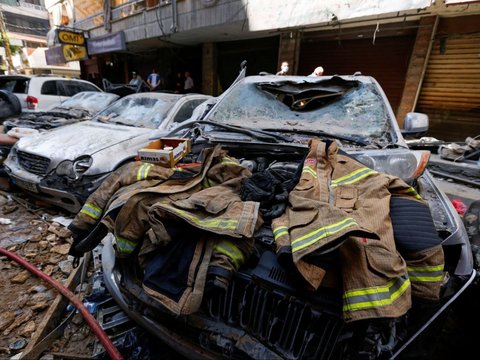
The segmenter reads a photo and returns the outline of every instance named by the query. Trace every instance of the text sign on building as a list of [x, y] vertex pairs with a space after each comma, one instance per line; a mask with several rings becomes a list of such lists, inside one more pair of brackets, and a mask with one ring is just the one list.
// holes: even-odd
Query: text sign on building
[[67, 62], [72, 61], [82, 60], [87, 58], [87, 54], [86, 47], [84, 46], [80, 46], [68, 44], [64, 44], [66, 45], [63, 45], [63, 55], [65, 59]]
[[80, 45], [84, 45], [85, 43], [85, 39], [83, 34], [81, 33], [72, 32], [72, 31], [59, 30], [58, 33], [58, 39], [60, 43], [65, 44]]
[[88, 49], [88, 54], [91, 55], [110, 52], [118, 51], [122, 51], [126, 50], [125, 33], [122, 31], [116, 33], [96, 38], [92, 38], [88, 39], [87, 45]]

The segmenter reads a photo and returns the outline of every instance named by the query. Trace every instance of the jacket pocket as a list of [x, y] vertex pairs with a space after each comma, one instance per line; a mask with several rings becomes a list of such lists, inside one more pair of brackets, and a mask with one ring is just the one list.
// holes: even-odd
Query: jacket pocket
[[221, 196], [221, 195], [212, 199], [206, 204], [205, 209], [208, 213], [213, 214], [217, 214], [226, 209], [232, 201], [232, 199], [227, 197]]
[[175, 206], [184, 210], [196, 210], [205, 211], [211, 214], [215, 215], [226, 209], [233, 199], [225, 196], [220, 195], [215, 197], [199, 196], [193, 196], [187, 199], [183, 200], [178, 200], [175, 202]]
[[353, 210], [358, 197], [357, 194], [357, 190], [354, 186], [350, 186], [342, 186], [336, 190], [335, 195], [335, 206], [343, 210]]
[[369, 244], [365, 245], [364, 247], [367, 264], [370, 271], [378, 276], [384, 277], [388, 279], [396, 278], [406, 273], [406, 263], [396, 250], [390, 250], [381, 245], [380, 240], [369, 240]]
[[296, 228], [297, 227], [306, 226], [313, 222], [317, 216], [318, 214], [318, 210], [316, 209], [304, 209], [306, 210], [296, 211], [289, 210], [289, 225], [290, 229]]

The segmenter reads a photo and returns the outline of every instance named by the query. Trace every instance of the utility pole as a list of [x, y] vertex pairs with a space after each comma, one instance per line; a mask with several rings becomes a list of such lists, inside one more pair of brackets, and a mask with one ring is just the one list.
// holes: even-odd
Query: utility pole
[[5, 49], [9, 71], [9, 73], [13, 71], [14, 69], [12, 58], [12, 56], [9, 39], [6, 30], [3, 13], [1, 5], [0, 6], [0, 34], [2, 38], [3, 42], [3, 45]]

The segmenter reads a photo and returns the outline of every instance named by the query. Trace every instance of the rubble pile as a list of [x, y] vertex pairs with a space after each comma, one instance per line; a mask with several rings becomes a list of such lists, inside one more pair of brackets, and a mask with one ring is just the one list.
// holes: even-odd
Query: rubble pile
[[[60, 213], [50, 209], [37, 209], [19, 195], [15, 194], [0, 193], [0, 246], [22, 257], [48, 275], [60, 282], [65, 284], [73, 269], [72, 262], [73, 258], [67, 255], [71, 242], [70, 231], [63, 225], [53, 220], [62, 218]], [[0, 358], [11, 357], [25, 350], [44, 321], [54, 301], [58, 295], [57, 291], [13, 261], [4, 256], [0, 256]], [[68, 331], [66, 331], [59, 341], [59, 346], [52, 346], [51, 351], [68, 350], [70, 342], [75, 348], [75, 354], [84, 353], [92, 349], [94, 344], [94, 338], [90, 333], [81, 316], [76, 314]]]

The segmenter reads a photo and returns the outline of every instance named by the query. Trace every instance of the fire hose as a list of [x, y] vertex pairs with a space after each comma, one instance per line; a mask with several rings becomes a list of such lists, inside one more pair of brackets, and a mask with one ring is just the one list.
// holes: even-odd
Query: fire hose
[[100, 326], [96, 320], [90, 313], [81, 301], [68, 289], [48, 275], [38, 269], [20, 256], [0, 247], [0, 254], [4, 255], [18, 263], [35, 275], [47, 282], [60, 292], [64, 296], [77, 308], [95, 335], [99, 340], [112, 360], [123, 360], [122, 356], [114, 345], [110, 340], [108, 336]]

